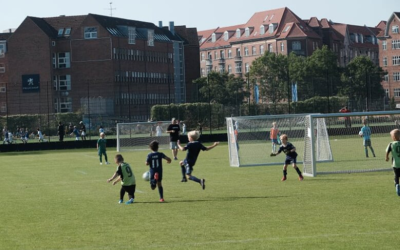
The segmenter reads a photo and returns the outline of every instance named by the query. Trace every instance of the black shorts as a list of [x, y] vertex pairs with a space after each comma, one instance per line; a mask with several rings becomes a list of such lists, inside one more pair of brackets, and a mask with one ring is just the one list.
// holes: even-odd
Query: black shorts
[[122, 187], [129, 195], [134, 196], [136, 185], [133, 185], [129, 186], [122, 186]]

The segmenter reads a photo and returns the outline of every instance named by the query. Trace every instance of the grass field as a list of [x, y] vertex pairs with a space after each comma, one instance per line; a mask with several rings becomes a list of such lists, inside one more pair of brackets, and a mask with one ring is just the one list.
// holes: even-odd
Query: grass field
[[[159, 203], [158, 191], [151, 191], [148, 182], [142, 181], [141, 176], [147, 169], [144, 163], [148, 151], [123, 152], [125, 159], [133, 168], [137, 181], [137, 189], [135, 203], [131, 205], [117, 204], [119, 197], [119, 186], [113, 186], [105, 181], [115, 172], [116, 165], [99, 165], [96, 150], [43, 151], [7, 153], [1, 153], [0, 198], [0, 249], [67, 249], [71, 250], [138, 249], [352, 249], [394, 249], [398, 247], [400, 197], [396, 196], [392, 172], [382, 172], [355, 174], [322, 175], [299, 182], [295, 170], [288, 168], [288, 181], [280, 182], [282, 173], [281, 166], [270, 166], [235, 168], [229, 167], [227, 145], [223, 144], [210, 151], [201, 153], [194, 169], [194, 176], [206, 179], [206, 189], [202, 190], [199, 184], [192, 182], [182, 183], [177, 160], [164, 165], [164, 185], [165, 203]], [[384, 159], [383, 148], [376, 148], [378, 157], [354, 161], [350, 153], [347, 160], [355, 165], [365, 164], [368, 160], [375, 163], [390, 166]], [[111, 160], [116, 153], [114, 149], [109, 149], [108, 154]], [[185, 155], [180, 151], [179, 159]], [[164, 150], [167, 155], [171, 154], [169, 150]], [[278, 156], [283, 161], [285, 156]]]

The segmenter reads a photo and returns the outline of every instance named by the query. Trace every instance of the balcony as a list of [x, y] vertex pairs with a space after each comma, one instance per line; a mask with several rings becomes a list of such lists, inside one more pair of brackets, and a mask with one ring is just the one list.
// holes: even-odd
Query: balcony
[[212, 67], [212, 60], [210, 59], [206, 59], [205, 61], [206, 67]]
[[242, 57], [240, 56], [236, 56], [234, 59], [235, 62], [241, 62], [242, 61]]
[[221, 65], [221, 64], [225, 64], [225, 59], [224, 58], [220, 58], [219, 60], [218, 58], [218, 64]]

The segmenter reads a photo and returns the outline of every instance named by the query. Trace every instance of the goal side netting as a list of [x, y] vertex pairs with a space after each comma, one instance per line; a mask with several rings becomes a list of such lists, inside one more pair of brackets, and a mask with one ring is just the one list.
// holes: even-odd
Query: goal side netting
[[159, 146], [160, 149], [169, 149], [169, 135], [166, 131], [168, 127], [171, 123], [170, 121], [159, 121], [157, 122], [144, 122], [122, 123], [117, 123], [117, 152], [129, 151], [142, 150], [149, 150], [148, 147], [151, 141], [156, 140], [160, 143]]
[[303, 114], [297, 115], [273, 115], [246, 117], [232, 117], [226, 118], [227, 124], [227, 131], [229, 155], [230, 165], [236, 167], [266, 165], [273, 165], [282, 164], [284, 160], [281, 156], [275, 157], [270, 156], [271, 152], [277, 152], [280, 146], [273, 142], [271, 138], [271, 129], [274, 123], [279, 133], [288, 135], [289, 140], [296, 148], [298, 155], [297, 161], [300, 165], [303, 161], [303, 158], [308, 159], [309, 150], [305, 152], [307, 143], [306, 141], [312, 131], [317, 131], [315, 139], [319, 146], [316, 149], [316, 157], [317, 161], [332, 161], [333, 157], [329, 142], [329, 137], [327, 131], [326, 125], [323, 119], [317, 120], [315, 122], [314, 128], [311, 128], [307, 119], [307, 115]]

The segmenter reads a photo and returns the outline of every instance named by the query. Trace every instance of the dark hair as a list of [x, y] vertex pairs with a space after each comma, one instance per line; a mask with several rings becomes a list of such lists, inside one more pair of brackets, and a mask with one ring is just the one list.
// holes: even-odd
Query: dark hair
[[118, 163], [124, 162], [124, 159], [122, 155], [121, 154], [117, 154], [115, 157], [115, 159], [116, 159]]
[[159, 146], [159, 142], [156, 140], [152, 140], [154, 141], [150, 142], [149, 146], [152, 151], [158, 151]]

